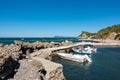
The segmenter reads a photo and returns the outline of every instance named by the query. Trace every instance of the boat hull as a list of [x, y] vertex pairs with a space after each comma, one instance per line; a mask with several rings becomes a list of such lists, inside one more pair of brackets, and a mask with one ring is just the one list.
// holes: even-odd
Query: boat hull
[[58, 53], [58, 54], [61, 58], [74, 61], [82, 63], [85, 62], [92, 62], [90, 58], [86, 55], [82, 55], [74, 54], [70, 54], [62, 53]]

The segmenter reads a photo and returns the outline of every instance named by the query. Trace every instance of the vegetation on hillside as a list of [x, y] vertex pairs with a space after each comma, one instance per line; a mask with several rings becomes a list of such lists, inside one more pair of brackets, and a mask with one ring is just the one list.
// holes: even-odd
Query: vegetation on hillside
[[[114, 33], [119, 34], [120, 34], [120, 24], [111, 26], [108, 27], [100, 30], [96, 33], [92, 33], [84, 31], [77, 37], [84, 37], [85, 34], [87, 36], [87, 38], [98, 39], [106, 39], [110, 34], [114, 32]], [[84, 34], [84, 35], [83, 36], [83, 34]]]
[[91, 33], [86, 31], [82, 31], [82, 35], [81, 33], [78, 37], [89, 37], [95, 35], [97, 33]]

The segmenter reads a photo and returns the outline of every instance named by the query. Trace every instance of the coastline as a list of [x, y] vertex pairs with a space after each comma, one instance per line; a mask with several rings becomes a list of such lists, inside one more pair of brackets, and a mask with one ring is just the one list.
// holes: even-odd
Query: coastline
[[97, 39], [81, 39], [79, 40], [84, 40], [93, 41], [97, 43], [92, 43], [93, 45], [98, 46], [120, 46], [120, 40], [113, 40], [105, 39], [107, 40]]
[[[14, 41], [14, 44], [7, 45], [1, 44], [0, 45], [0, 79], [4, 79], [17, 80], [23, 79], [30, 80], [61, 80], [65, 80], [65, 78], [63, 72], [63, 67], [62, 65], [51, 61], [52, 60], [52, 56], [51, 53], [53, 53], [52, 51], [47, 48], [63, 46], [68, 45], [73, 43], [69, 42], [60, 42], [62, 43], [54, 42], [49, 42], [51, 43], [45, 42], [41, 42], [37, 41], [33, 43], [26, 42], [20, 41]], [[21, 73], [25, 73], [25, 76], [22, 76], [23, 74]], [[54, 66], [52, 68], [48, 67], [50, 66]], [[27, 66], [28, 64], [29, 66], [29, 67]], [[17, 66], [17, 70], [16, 68]], [[21, 75], [22, 77], [20, 77]], [[27, 70], [29, 71], [26, 71]]]
[[[36, 79], [40, 76], [46, 80], [50, 80], [50, 78], [59, 80], [65, 80], [65, 77], [63, 71], [63, 66], [61, 64], [55, 63], [51, 61], [53, 56], [57, 54], [56, 53], [62, 52], [66, 53], [70, 53], [72, 47], [84, 44], [90, 44], [96, 46], [120, 46], [120, 41], [112, 40], [104, 40], [104, 41], [93, 39], [95, 40], [91, 39], [96, 42], [76, 42], [74, 43], [70, 41], [60, 42], [41, 42], [37, 41], [32, 43], [21, 41], [14, 41], [14, 44], [8, 45], [0, 44], [0, 64], [1, 62], [0, 69], [1, 67], [0, 71], [2, 72], [2, 75], [0, 75], [0, 79], [8, 79], [12, 77], [8, 76], [14, 73], [15, 74], [11, 76], [14, 76], [13, 79], [14, 80], [14, 78], [18, 80], [21, 75], [21, 71], [25, 72], [24, 71], [24, 69], [28, 67], [26, 67], [27, 64], [27, 62], [29, 66], [33, 66], [29, 69], [31, 69], [32, 67], [36, 67], [34, 66], [39, 65], [40, 69], [38, 68], [34, 68], [37, 70], [35, 71], [31, 72], [36, 74], [37, 77], [32, 76], [34, 77], [31, 79]], [[40, 72], [40, 75], [38, 75], [35, 73], [40, 70], [45, 70], [43, 71], [50, 72], [44, 74]], [[24, 76], [23, 79], [27, 79], [32, 80], [28, 78], [30, 77], [29, 76]], [[54, 66], [54, 68], [49, 68], [49, 65]], [[16, 69], [16, 65], [17, 66], [19, 65], [18, 69]], [[31, 73], [27, 73], [25, 74], [32, 75]], [[17, 73], [15, 72], [16, 70], [17, 72]], [[13, 65], [8, 65], [11, 64]], [[26, 65], [22, 65], [25, 64], [26, 64]], [[7, 72], [9, 71], [10, 73]], [[12, 70], [11, 68], [12, 66]], [[52, 72], [52, 76], [51, 74]], [[57, 76], [54, 76], [55, 75]]]
[[101, 46], [120, 46], [120, 40], [103, 40], [97, 39], [93, 39], [93, 41], [95, 41], [99, 42]]

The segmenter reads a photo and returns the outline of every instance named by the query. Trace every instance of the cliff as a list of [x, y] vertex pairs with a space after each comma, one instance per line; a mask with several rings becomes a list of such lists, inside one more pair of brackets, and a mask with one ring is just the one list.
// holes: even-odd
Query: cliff
[[78, 36], [78, 38], [91, 39], [103, 39], [116, 40], [120, 40], [120, 24], [116, 25], [114, 25], [100, 30], [96, 33], [92, 33], [84, 31]]

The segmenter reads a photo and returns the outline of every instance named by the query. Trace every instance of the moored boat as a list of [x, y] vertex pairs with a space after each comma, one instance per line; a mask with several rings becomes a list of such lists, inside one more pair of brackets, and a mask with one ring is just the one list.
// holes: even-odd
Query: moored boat
[[89, 55], [93, 53], [96, 53], [97, 52], [97, 48], [90, 46], [84, 47], [86, 46], [81, 46], [78, 48], [73, 47], [72, 50], [77, 53], [84, 54], [89, 54]]
[[73, 54], [61, 53], [57, 53], [61, 58], [74, 61], [82, 63], [85, 62], [92, 62], [91, 58], [89, 57], [87, 56], [89, 55], [83, 55], [77, 54]]

